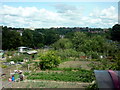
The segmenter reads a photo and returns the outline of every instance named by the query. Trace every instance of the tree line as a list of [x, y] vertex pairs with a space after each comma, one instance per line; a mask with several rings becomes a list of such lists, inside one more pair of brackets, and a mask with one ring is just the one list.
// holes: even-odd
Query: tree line
[[[22, 46], [24, 46], [32, 48], [40, 48], [46, 45], [53, 45], [55, 43], [59, 43], [62, 47], [64, 49], [66, 47], [70, 47], [72, 46], [70, 45], [64, 46], [64, 45], [62, 46], [63, 42], [67, 42], [67, 43], [71, 42], [75, 44], [71, 47], [74, 47], [77, 50], [84, 48], [84, 50], [85, 52], [89, 50], [90, 51], [88, 47], [93, 45], [93, 46], [97, 45], [96, 46], [96, 48], [101, 48], [103, 45], [100, 43], [105, 41], [103, 40], [106, 39], [109, 41], [112, 40], [119, 42], [120, 40], [120, 26], [118, 23], [111, 28], [107, 29], [107, 31], [103, 30], [105, 29], [97, 28], [87, 28], [89, 27], [83, 28], [77, 28], [79, 27], [69, 28], [70, 27], [66, 28], [65, 27], [57, 28], [48, 28], [50, 29], [40, 28], [34, 30], [34, 31], [29, 29], [19, 28], [14, 28], [8, 27], [6, 26], [2, 27], [2, 49], [4, 50], [17, 49], [17, 47]], [[63, 37], [67, 39], [61, 40], [60, 41], [61, 36], [65, 36]], [[97, 44], [101, 44], [101, 45], [102, 46], [98, 47], [99, 45]], [[104, 47], [106, 50], [106, 47], [109, 47], [109, 43], [108, 46]], [[95, 47], [90, 49], [94, 50], [95, 48]], [[84, 33], [79, 33], [79, 32], [83, 32]], [[103, 51], [101, 50], [101, 52], [105, 52]], [[21, 32], [22, 34], [22, 35], [20, 34]], [[60, 46], [56, 47], [57, 48]], [[78, 43], [79, 41], [79, 45]], [[103, 43], [105, 44], [107, 43]], [[99, 49], [98, 51], [100, 51]], [[90, 38], [92, 39], [89, 39]], [[82, 45], [84, 46], [81, 46]]]

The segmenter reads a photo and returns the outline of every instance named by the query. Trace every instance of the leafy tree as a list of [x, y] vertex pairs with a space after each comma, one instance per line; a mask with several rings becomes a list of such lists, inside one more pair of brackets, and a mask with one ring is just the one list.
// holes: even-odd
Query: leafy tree
[[79, 51], [80, 48], [78, 47], [80, 46], [84, 43], [87, 38], [87, 35], [85, 33], [81, 32], [75, 32], [72, 40], [73, 44], [73, 47], [77, 50]]
[[35, 31], [31, 32], [33, 33], [33, 40], [34, 46], [39, 48], [44, 46], [44, 35], [42, 33]]
[[8, 30], [6, 26], [4, 29], [3, 27], [2, 36], [2, 45], [4, 50], [9, 49], [9, 50], [13, 48], [15, 49], [16, 48], [20, 46], [22, 42], [21, 41], [21, 37], [19, 32], [13, 31]]
[[57, 41], [58, 39], [59, 41], [60, 36], [59, 38], [59, 34], [56, 34], [58, 33], [53, 30], [50, 30], [46, 32], [45, 35], [45, 44], [48, 45], [49, 45]]
[[50, 69], [56, 67], [60, 64], [61, 60], [59, 56], [58, 57], [54, 51], [49, 51], [45, 53], [41, 55], [41, 53], [38, 57], [38, 59], [41, 60], [39, 64], [40, 64], [40, 68], [43, 69]]
[[22, 39], [22, 45], [25, 46], [30, 47], [34, 47], [33, 36], [32, 32], [31, 31], [27, 29], [28, 30], [24, 30], [23, 32]]
[[117, 24], [113, 26], [111, 32], [111, 34], [112, 40], [116, 41], [120, 41], [120, 24]]
[[69, 39], [63, 38], [64, 39], [59, 39], [58, 41], [53, 44], [53, 47], [56, 49], [67, 49], [72, 48], [72, 43]]
[[100, 35], [96, 35], [88, 38], [85, 33], [77, 32], [79, 33], [75, 33], [73, 38], [72, 41], [74, 46], [77, 51], [87, 53], [85, 54], [91, 53], [92, 56], [96, 58], [97, 57], [100, 55], [104, 55], [109, 56], [114, 55], [115, 51], [116, 53], [117, 47], [115, 44], [116, 43], [110, 42], [108, 41], [110, 40], [108, 40], [104, 37]]

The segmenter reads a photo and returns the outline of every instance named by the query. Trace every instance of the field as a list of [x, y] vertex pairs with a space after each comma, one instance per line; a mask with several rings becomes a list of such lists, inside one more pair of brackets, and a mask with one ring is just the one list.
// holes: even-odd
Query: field
[[[25, 72], [25, 77], [26, 79], [24, 81], [20, 82], [15, 82], [11, 83], [11, 86], [10, 87], [18, 88], [22, 87], [27, 88], [34, 87], [34, 88], [36, 87], [47, 88], [45, 87], [50, 88], [80, 88], [87, 87], [92, 81], [92, 77], [91, 77], [93, 72], [89, 70], [91, 69], [86, 65], [91, 62], [85, 61], [67, 61], [62, 63], [61, 63], [58, 68], [54, 68], [51, 70], [47, 70], [41, 71], [43, 70], [37, 70], [36, 72], [26, 73]], [[8, 77], [9, 77], [9, 74], [10, 70], [13, 71], [15, 69], [14, 66], [10, 66], [8, 67], [3, 70], [5, 74], [6, 73], [7, 73], [6, 77], [3, 82], [6, 82]], [[84, 68], [80, 68], [80, 66], [83, 62], [85, 64]], [[22, 66], [18, 66], [23, 70], [26, 71], [26, 69], [21, 67]]]
[[[36, 69], [38, 70], [34, 71], [30, 69], [31, 72], [26, 72], [27, 68], [21, 66], [20, 64], [18, 67], [14, 66], [8, 66], [8, 67], [3, 69], [3, 72], [7, 74], [5, 78], [4, 76], [3, 83], [5, 84], [5, 88], [6, 87], [21, 88], [52, 88], [85, 88], [92, 84], [92, 83], [95, 79], [94, 73], [92, 69], [93, 67], [96, 68], [96, 65], [102, 65], [107, 68], [107, 66], [98, 61], [91, 60], [87, 60], [80, 59], [78, 60], [71, 60], [60, 63], [58, 67], [56, 68], [55, 68], [44, 70]], [[8, 84], [7, 82], [9, 76], [9, 72], [12, 71], [18, 68], [21, 70], [23, 70], [25, 77], [24, 76], [24, 81], [20, 82], [14, 82]], [[111, 61], [111, 65], [113, 64]], [[7, 86], [6, 86], [7, 84], [9, 85]]]

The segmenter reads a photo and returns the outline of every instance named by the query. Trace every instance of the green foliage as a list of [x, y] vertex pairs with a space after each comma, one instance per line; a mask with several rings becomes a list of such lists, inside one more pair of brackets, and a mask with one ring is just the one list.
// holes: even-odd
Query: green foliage
[[58, 40], [59, 40], [60, 36], [59, 38], [59, 34], [57, 34], [57, 32], [53, 29], [51, 30], [49, 30], [44, 33], [45, 35], [45, 44], [48, 45], [52, 44]]
[[76, 70], [79, 71], [84, 69], [79, 68], [75, 68], [71, 67], [73, 68], [69, 67], [71, 68], [53, 68], [50, 70], [61, 71], [69, 71]]
[[31, 30], [28, 29], [23, 31], [22, 40], [22, 45], [25, 46], [30, 47], [34, 47], [33, 36], [33, 32], [32, 34]]
[[24, 72], [25, 77], [26, 76], [30, 74], [29, 72]]
[[56, 72], [52, 72], [44, 73], [46, 72], [41, 73], [43, 72], [39, 73], [32, 73], [29, 77], [28, 75], [27, 79], [37, 80], [35, 79], [48, 80], [63, 81], [70, 81], [74, 82], [75, 81], [88, 82], [92, 82], [93, 80], [93, 76], [94, 78], [92, 71], [84, 70], [81, 69], [80, 71], [65, 71], [60, 73]]
[[88, 53], [87, 51], [87, 56], [91, 57], [93, 59], [99, 59], [101, 57], [99, 56], [103, 54], [97, 52], [89, 51]]
[[114, 60], [115, 64], [114, 62], [114, 66], [116, 70], [120, 70], [120, 51], [119, 51], [117, 52], [116, 52]]
[[55, 49], [55, 50], [58, 49], [67, 49], [72, 48], [72, 42], [68, 39], [64, 38], [62, 39], [61, 39], [56, 42], [52, 45]]
[[17, 56], [12, 56], [12, 58], [8, 58], [7, 61], [8, 62], [12, 61], [17, 62], [23, 62], [23, 59], [26, 57], [23, 55], [15, 55]]
[[101, 55], [106, 55], [106, 56], [110, 55], [114, 55], [114, 54], [118, 48], [117, 47], [115, 43], [111, 42], [108, 41], [110, 40], [108, 40], [104, 37], [100, 35], [95, 35], [90, 37], [86, 37], [88, 36], [84, 33], [82, 32], [76, 32], [74, 35], [72, 40], [73, 44], [73, 45], [77, 51], [82, 52], [83, 52], [88, 55], [92, 56], [94, 58], [98, 58], [100, 54]]
[[44, 53], [41, 55], [39, 55], [38, 59], [41, 60], [40, 63], [40, 68], [43, 69], [50, 69], [58, 66], [59, 65], [61, 61], [60, 57], [56, 55], [55, 51], [49, 51], [45, 53]]
[[15, 49], [21, 45], [21, 38], [20, 33], [15, 31], [11, 31], [6, 28], [3, 28], [2, 35], [2, 44], [3, 48], [2, 46], [3, 50], [7, 50], [8, 49], [9, 50], [13, 48], [14, 49]]
[[80, 53], [78, 52], [73, 49], [68, 49], [64, 50], [59, 50], [57, 51], [57, 55], [58, 55], [63, 59], [70, 57], [79, 57], [79, 54], [82, 54], [82, 52]]
[[89, 66], [90, 66], [92, 70], [117, 70], [116, 67], [118, 67], [117, 63], [115, 62], [111, 62], [110, 60], [106, 59], [101, 59], [94, 61], [89, 64]]
[[7, 66], [5, 65], [1, 65], [2, 68], [7, 68]]
[[13, 54], [13, 52], [12, 51], [8, 51], [4, 53], [8, 56], [12, 56]]
[[22, 68], [28, 68], [28, 64], [22, 64]]
[[79, 47], [84, 43], [87, 38], [87, 35], [85, 33], [81, 32], [75, 32], [72, 40], [74, 48], [78, 51], [82, 48]]
[[112, 40], [116, 41], [120, 41], [120, 24], [117, 24], [113, 26], [111, 32], [111, 36]]

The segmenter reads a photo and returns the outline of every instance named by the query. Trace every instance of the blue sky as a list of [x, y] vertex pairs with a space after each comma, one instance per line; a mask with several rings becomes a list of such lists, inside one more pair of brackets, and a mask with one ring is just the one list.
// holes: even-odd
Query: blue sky
[[84, 27], [107, 28], [111, 27], [115, 24], [117, 23], [118, 13], [118, 3], [116, 2], [3, 2], [0, 8], [2, 12], [0, 12], [0, 17], [1, 15], [2, 19], [0, 19], [0, 25], [6, 26], [17, 27], [28, 27], [41, 28], [60, 27]]

